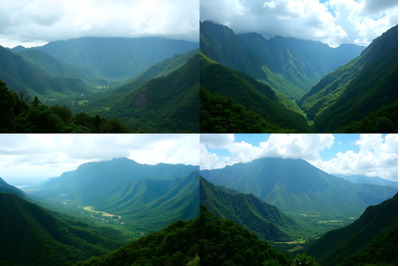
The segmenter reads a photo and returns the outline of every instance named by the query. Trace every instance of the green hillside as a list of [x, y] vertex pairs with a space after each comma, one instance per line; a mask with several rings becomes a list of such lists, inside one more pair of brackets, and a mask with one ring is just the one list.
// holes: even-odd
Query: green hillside
[[225, 66], [244, 72], [254, 78], [267, 84], [281, 93], [294, 99], [305, 93], [326, 74], [349, 61], [359, 55], [364, 48], [353, 45], [343, 45], [337, 48], [330, 48], [328, 45], [313, 41], [298, 40], [291, 38], [276, 37], [267, 40], [262, 36], [256, 33], [236, 34], [228, 27], [208, 21], [205, 21], [200, 24], [200, 42], [201, 52], [211, 59]]
[[25, 196], [25, 193], [21, 190], [15, 187], [10, 185], [1, 178], [0, 179], [0, 193], [8, 193], [17, 195], [22, 198], [26, 197]]
[[0, 239], [0, 265], [71, 265], [77, 262], [94, 256], [98, 256], [118, 247], [123, 244], [121, 235], [114, 229], [94, 227], [79, 221], [58, 218], [59, 214], [51, 212], [36, 205], [26, 201], [13, 194], [4, 194], [0, 193], [0, 233], [2, 237]]
[[300, 214], [329, 216], [338, 215], [350, 217], [354, 217], [360, 215], [366, 206], [379, 203], [394, 195], [397, 189], [389, 187], [366, 184], [355, 184], [341, 178], [326, 173], [304, 161], [299, 159], [263, 158], [247, 163], [241, 163], [226, 167], [222, 169], [208, 170], [202, 170], [200, 175], [215, 185], [219, 185], [235, 189], [243, 193], [251, 193], [265, 201], [277, 207], [282, 211]]
[[42, 101], [44, 100], [53, 101], [57, 99], [75, 96], [78, 97], [82, 94], [90, 93], [86, 85], [80, 80], [68, 77], [53, 77], [48, 74], [47, 73], [26, 60], [21, 56], [7, 49], [0, 47], [0, 80], [7, 83], [11, 90], [16, 92], [23, 91], [30, 95], [30, 97], [38, 96]]
[[[146, 232], [153, 232], [158, 230], [178, 219], [183, 219], [187, 220], [198, 216], [199, 194], [199, 180], [198, 167], [193, 166], [160, 164], [153, 166], [140, 164], [124, 158], [108, 161], [83, 164], [74, 171], [63, 173], [60, 177], [54, 178], [41, 186], [26, 191], [36, 197], [47, 201], [62, 210], [69, 213], [90, 216], [91, 212], [105, 212], [119, 218], [126, 226], [135, 230], [141, 229]], [[82, 210], [84, 206], [86, 211]]]
[[328, 232], [309, 247], [306, 250], [317, 259], [321, 265], [398, 265], [398, 197], [397, 194], [392, 198], [387, 200], [376, 206], [369, 206], [361, 216], [353, 223], [343, 228]]
[[130, 128], [134, 129], [137, 128], [147, 131], [154, 132], [199, 132], [199, 55], [195, 54], [186, 64], [165, 76], [153, 79], [149, 81], [142, 86], [124, 96], [119, 98], [111, 105], [98, 110], [99, 114], [106, 117], [117, 117]]
[[[288, 98], [275, 91], [268, 86], [258, 82], [244, 73], [228, 68], [209, 59], [205, 56], [201, 54], [200, 67], [200, 84], [206, 88], [210, 93], [232, 98], [233, 103], [241, 105], [248, 111], [251, 111], [257, 114], [267, 122], [272, 125], [272, 129], [282, 128], [282, 131], [308, 132], [309, 128], [305, 119], [297, 105]], [[207, 112], [211, 113], [212, 106], [203, 106]], [[202, 125], [208, 121], [201, 121]]]
[[362, 130], [362, 132], [397, 132], [398, 65], [398, 27], [396, 26], [385, 33], [373, 41], [363, 52], [360, 56], [326, 76], [307, 93], [297, 101], [299, 105], [307, 114], [308, 118], [315, 121], [315, 130], [319, 132], [341, 132]]
[[88, 69], [92, 73], [105, 79], [116, 80], [128, 79], [136, 76], [144, 71], [151, 66], [163, 60], [176, 54], [181, 54], [192, 50], [198, 48], [198, 43], [155, 37], [131, 38], [104, 38], [86, 37], [76, 39], [51, 42], [43, 46], [33, 48], [47, 53], [63, 62]]
[[53, 77], [60, 77], [78, 79], [83, 81], [95, 91], [96, 85], [103, 85], [107, 82], [94, 75], [86, 69], [62, 62], [58, 60], [44, 52], [34, 49], [26, 49], [18, 52], [18, 54], [31, 63], [49, 75]]
[[206, 209], [225, 221], [227, 219], [233, 220], [237, 224], [246, 228], [251, 232], [266, 240], [279, 241], [288, 241], [293, 240], [299, 236], [294, 236], [295, 232], [302, 229], [295, 221], [284, 214], [275, 207], [265, 202], [251, 194], [233, 194], [213, 185], [200, 176], [200, 203], [208, 208]]

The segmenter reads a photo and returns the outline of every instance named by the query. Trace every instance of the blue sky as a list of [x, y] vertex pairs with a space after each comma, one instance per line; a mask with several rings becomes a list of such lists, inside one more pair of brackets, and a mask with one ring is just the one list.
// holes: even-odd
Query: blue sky
[[374, 39], [398, 23], [398, 0], [392, 0], [295, 0], [200, 0], [200, 21], [211, 20], [217, 23], [223, 24], [233, 29], [236, 33], [257, 32], [268, 38], [278, 36], [320, 41], [334, 47], [347, 43], [366, 46]]
[[377, 134], [264, 134], [202, 134], [200, 137], [201, 148], [200, 159], [200, 167], [203, 169], [211, 169], [220, 168], [240, 162], [248, 162], [261, 157], [300, 158], [329, 173], [336, 174], [378, 176], [391, 180], [397, 180], [398, 176], [398, 145], [397, 135]]

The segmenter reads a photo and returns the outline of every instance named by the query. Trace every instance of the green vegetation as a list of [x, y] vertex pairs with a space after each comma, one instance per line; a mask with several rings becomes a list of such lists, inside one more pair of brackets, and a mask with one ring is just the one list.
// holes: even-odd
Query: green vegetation
[[276, 241], [287, 241], [294, 240], [299, 233], [303, 230], [294, 220], [288, 217], [275, 207], [250, 194], [243, 194], [241, 193], [233, 194], [213, 185], [200, 176], [200, 203], [207, 207], [210, 212], [223, 219], [231, 219], [237, 224], [242, 226], [265, 240]]
[[274, 124], [268, 122], [255, 112], [246, 110], [244, 106], [235, 103], [232, 98], [216, 94], [210, 93], [207, 89], [200, 85], [200, 132], [205, 133], [212, 133], [216, 132], [223, 133], [229, 132], [242, 133], [280, 132], [285, 131]]
[[130, 132], [128, 128], [115, 118], [107, 119], [101, 117], [97, 115], [92, 117], [84, 113], [79, 113], [73, 116], [71, 112], [67, 107], [55, 105], [50, 108], [40, 102], [36, 96], [31, 103], [23, 94], [19, 94], [23, 97], [19, 97], [13, 91], [9, 91], [5, 83], [0, 80], [0, 101], [1, 105], [0, 110], [3, 114], [0, 119], [0, 132], [16, 132], [21, 133], [25, 132], [52, 133], [66, 132], [71, 133], [93, 133]]
[[308, 118], [314, 120], [315, 124], [315, 130], [319, 132], [352, 132], [356, 131], [367, 132], [397, 132], [398, 67], [397, 56], [398, 40], [398, 27], [396, 26], [385, 33], [380, 37], [374, 40], [370, 45], [361, 55], [349, 63], [341, 67], [332, 73], [326, 76], [307, 93], [297, 101], [299, 105], [307, 114]]
[[59, 218], [59, 213], [53, 213], [43, 208], [24, 200], [13, 194], [4, 194], [0, 193], [0, 233], [2, 237], [0, 239], [0, 264], [11, 265], [71, 265], [76, 262], [87, 259], [92, 256], [98, 256], [118, 247], [124, 243], [119, 232], [107, 227], [97, 227], [91, 226], [78, 220]]
[[148, 235], [126, 245], [99, 258], [93, 257], [86, 261], [76, 264], [81, 266], [94, 265], [181, 265], [199, 265], [199, 224], [201, 219], [198, 218], [188, 221], [179, 220], [173, 223], [163, 230]]
[[308, 247], [307, 251], [312, 255], [323, 265], [397, 265], [398, 261], [398, 196], [397, 194], [392, 198], [387, 200], [376, 206], [369, 206], [359, 218], [351, 224], [347, 226], [327, 233]]
[[[277, 131], [308, 132], [309, 130], [307, 123], [301, 111], [296, 104], [286, 97], [273, 90], [268, 86], [257, 81], [245, 74], [232, 69], [227, 68], [209, 59], [205, 56], [201, 54], [200, 67], [200, 84], [212, 94], [204, 94], [202, 95], [215, 100], [221, 100], [211, 95], [221, 95], [232, 99], [232, 106], [238, 104], [243, 106], [247, 111], [251, 111], [257, 114], [263, 119], [267, 121], [268, 127]], [[208, 118], [205, 122], [201, 121], [202, 124], [209, 124], [209, 118], [205, 116], [206, 112], [210, 113], [215, 112], [214, 107], [202, 105], [206, 110], [201, 109], [204, 118]], [[248, 112], [241, 112], [247, 116], [259, 120], [261, 125], [266, 124], [253, 115], [248, 115]], [[229, 117], [223, 117], [221, 120], [229, 121]], [[229, 111], [224, 111], [224, 115], [230, 115]], [[221, 130], [226, 130], [226, 128], [221, 127]]]

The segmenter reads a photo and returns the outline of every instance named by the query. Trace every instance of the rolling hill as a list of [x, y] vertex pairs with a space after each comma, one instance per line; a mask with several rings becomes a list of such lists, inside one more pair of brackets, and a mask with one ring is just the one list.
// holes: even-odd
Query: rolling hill
[[256, 33], [236, 34], [228, 27], [208, 21], [205, 21], [200, 24], [200, 42], [201, 52], [211, 59], [226, 66], [237, 70], [242, 71], [256, 79], [264, 82], [281, 93], [286, 95], [294, 99], [305, 93], [325, 75], [359, 55], [364, 48], [359, 46], [351, 45], [343, 45], [337, 48], [332, 48], [325, 44], [313, 41], [299, 40], [291, 38], [286, 38], [278, 36], [268, 40]]
[[79, 221], [57, 217], [59, 215], [22, 199], [16, 195], [0, 193], [0, 233], [2, 236], [0, 240], [0, 265], [71, 265], [79, 261], [90, 258], [92, 256], [98, 256], [118, 247], [123, 244], [122, 238], [119, 232], [109, 228], [94, 227]]
[[192, 50], [198, 48], [198, 43], [155, 37], [131, 38], [104, 38], [87, 37], [75, 39], [51, 42], [43, 46], [33, 48], [45, 52], [59, 60], [73, 65], [85, 68], [97, 76], [105, 79], [116, 80], [128, 79], [136, 76], [144, 71], [151, 66], [163, 60], [176, 54], [181, 54]]
[[215, 186], [200, 176], [200, 204], [204, 205], [208, 210], [218, 217], [225, 220], [228, 219], [232, 220], [237, 224], [246, 228], [251, 232], [266, 240], [279, 241], [289, 241], [294, 239], [293, 232], [301, 230], [301, 226], [297, 224], [294, 220], [288, 217], [275, 207], [265, 202], [251, 194], [238, 193], [234, 194], [230, 193], [225, 190]]
[[398, 117], [397, 113], [398, 91], [398, 27], [395, 26], [377, 38], [363, 51], [361, 55], [350, 62], [324, 77], [308, 92], [296, 101], [306, 113], [308, 118], [315, 121], [315, 131], [321, 132], [397, 132]]
[[52, 100], [74, 96], [78, 96], [89, 93], [88, 87], [79, 79], [67, 77], [53, 77], [23, 58], [23, 57], [7, 49], [0, 47], [0, 80], [7, 83], [9, 89], [16, 92], [25, 91], [32, 97], [37, 96], [42, 100]]
[[[280, 132], [290, 131], [293, 132], [307, 132], [310, 130], [305, 119], [297, 105], [287, 97], [270, 88], [268, 85], [260, 83], [244, 73], [226, 67], [212, 60], [201, 54], [200, 65], [200, 83], [203, 88], [212, 95], [218, 95], [231, 98], [234, 104], [242, 105], [246, 111], [251, 111], [255, 113], [265, 120], [268, 125], [265, 131]], [[212, 113], [213, 106], [206, 106], [203, 101], [202, 109], [200, 111]], [[200, 121], [201, 124], [207, 123], [207, 121]]]
[[369, 205], [377, 204], [392, 196], [398, 191], [394, 188], [367, 184], [355, 184], [348, 181], [326, 173], [319, 169], [300, 159], [263, 158], [247, 163], [241, 163], [226, 167], [222, 169], [208, 170], [201, 171], [201, 175], [206, 179], [213, 184], [235, 189], [243, 193], [251, 193], [265, 201], [277, 207], [282, 211], [287, 211], [297, 213], [315, 214], [324, 215], [335, 215], [357, 216], [361, 214], [365, 207]]
[[[196, 53], [189, 61], [177, 69], [164, 76], [152, 79], [143, 85], [137, 88], [140, 77], [128, 84], [124, 85], [122, 89], [131, 88], [132, 91], [117, 99], [111, 104], [102, 108], [98, 113], [105, 117], [117, 117], [130, 128], [137, 128], [151, 132], [199, 132], [199, 55]], [[148, 72], [143, 73], [148, 75]]]
[[397, 194], [392, 198], [387, 200], [376, 206], [369, 206], [359, 218], [351, 224], [343, 228], [331, 231], [313, 243], [307, 248], [307, 252], [314, 256], [321, 265], [397, 265], [398, 261], [398, 196]]

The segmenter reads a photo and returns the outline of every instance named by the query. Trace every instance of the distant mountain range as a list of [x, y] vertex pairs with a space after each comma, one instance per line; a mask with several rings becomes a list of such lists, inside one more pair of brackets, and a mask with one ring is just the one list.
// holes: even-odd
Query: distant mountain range
[[397, 265], [398, 257], [398, 193], [392, 198], [387, 200], [375, 206], [369, 206], [359, 218], [351, 224], [347, 226], [327, 233], [322, 237], [310, 245], [306, 250], [310, 254], [316, 258], [321, 265]]
[[364, 48], [356, 45], [343, 45], [337, 48], [332, 48], [325, 44], [314, 41], [297, 40], [292, 38], [276, 37], [268, 40], [256, 33], [240, 34], [236, 34], [228, 27], [214, 23], [210, 21], [205, 21], [200, 24], [200, 42], [201, 52], [211, 59], [226, 66], [246, 73], [256, 79], [265, 82], [273, 88], [280, 92], [294, 99], [306, 92], [325, 75], [359, 55]]
[[204, 205], [208, 210], [218, 217], [225, 220], [229, 219], [233, 220], [236, 224], [243, 226], [253, 233], [261, 237], [265, 240], [280, 241], [289, 241], [294, 239], [293, 232], [301, 230], [301, 226], [294, 221], [293, 219], [288, 217], [275, 207], [265, 202], [251, 194], [235, 193], [231, 193], [219, 187], [214, 186], [213, 184], [200, 177], [200, 204]]
[[198, 43], [169, 39], [158, 37], [129, 38], [102, 38], [86, 37], [76, 39], [51, 42], [43, 46], [30, 48], [42, 51], [63, 62], [80, 67], [85, 68], [97, 76], [106, 79], [116, 79], [118, 80], [131, 78], [141, 73], [151, 66], [163, 60], [176, 54], [184, 53], [198, 48]]
[[397, 189], [391, 187], [366, 184], [356, 184], [338, 177], [328, 174], [300, 159], [261, 158], [248, 163], [241, 163], [226, 167], [222, 169], [208, 170], [201, 171], [201, 175], [206, 179], [213, 184], [235, 189], [243, 193], [251, 193], [265, 201], [277, 207], [282, 211], [298, 213], [331, 215], [336, 214], [351, 216], [356, 216], [361, 214], [365, 207], [379, 203], [394, 195]]
[[384, 186], [388, 186], [392, 187], [396, 189], [398, 188], [398, 182], [394, 181], [387, 180], [380, 177], [371, 177], [359, 175], [348, 175], [334, 174], [334, 175], [355, 183], [362, 183], [378, 185]]
[[60, 177], [54, 178], [43, 184], [29, 191], [32, 196], [49, 201], [53, 204], [58, 204], [62, 206], [63, 202], [71, 205], [92, 206], [96, 209], [124, 217], [124, 220], [139, 227], [153, 232], [161, 229], [177, 219], [183, 219], [187, 220], [198, 216], [199, 192], [198, 167], [187, 165], [176, 165], [160, 164], [153, 166], [140, 164], [125, 158], [113, 159], [115, 160], [83, 164], [74, 171], [63, 173]]

